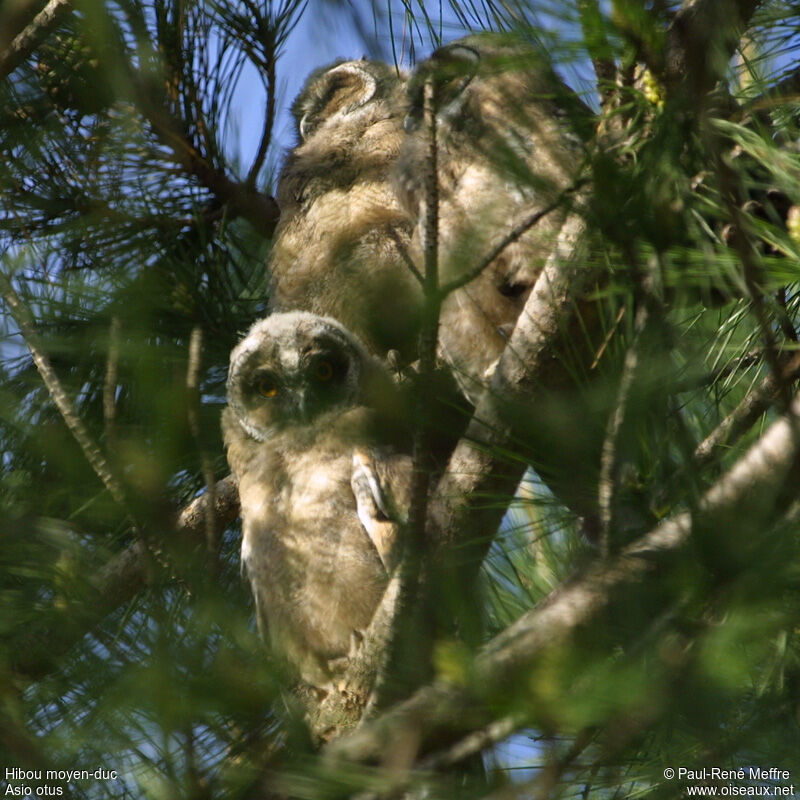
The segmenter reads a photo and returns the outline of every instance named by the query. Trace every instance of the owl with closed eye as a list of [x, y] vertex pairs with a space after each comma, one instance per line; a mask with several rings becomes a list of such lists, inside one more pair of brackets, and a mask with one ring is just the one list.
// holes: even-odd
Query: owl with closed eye
[[392, 414], [394, 386], [378, 360], [369, 355], [360, 341], [337, 321], [305, 312], [277, 313], [256, 323], [232, 352], [227, 385], [228, 403], [221, 422], [229, 463], [238, 480], [243, 525], [242, 560], [250, 582], [260, 632], [300, 678], [315, 687], [328, 687], [362, 631], [367, 629], [386, 588], [398, 557], [398, 528], [407, 509], [411, 475], [411, 458], [388, 440], [386, 417]]
[[383, 356], [390, 348], [412, 356], [415, 339], [420, 289], [405, 261], [413, 224], [394, 191], [391, 175], [403, 141], [402, 123], [405, 111], [405, 76], [382, 62], [361, 60], [340, 62], [312, 73], [294, 104], [298, 142], [288, 155], [278, 182], [277, 197], [281, 213], [269, 261], [271, 309], [278, 311], [303, 310], [336, 318], [362, 340], [371, 352]]
[[[556, 76], [541, 52], [529, 43], [506, 36], [486, 33], [470, 36], [440, 48], [418, 66], [408, 83], [407, 135], [395, 171], [396, 190], [409, 214], [416, 220], [411, 249], [414, 260], [421, 261], [425, 220], [424, 176], [428, 157], [428, 134], [423, 123], [423, 100], [426, 83], [432, 87], [437, 126], [438, 228], [439, 283], [443, 285], [467, 276], [498, 249], [481, 273], [446, 298], [440, 314], [439, 355], [451, 367], [466, 397], [476, 403], [486, 382], [487, 373], [501, 353], [565, 218], [564, 206], [550, 209], [575, 179], [582, 160], [583, 148], [580, 134], [589, 134], [592, 115], [575, 94]], [[542, 212], [542, 217], [517, 239], [500, 249], [506, 236]]]

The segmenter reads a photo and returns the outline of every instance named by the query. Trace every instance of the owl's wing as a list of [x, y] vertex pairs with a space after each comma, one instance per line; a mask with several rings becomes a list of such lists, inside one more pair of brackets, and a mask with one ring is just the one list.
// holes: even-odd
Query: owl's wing
[[403, 455], [380, 455], [374, 451], [359, 448], [354, 452], [351, 485], [356, 501], [358, 516], [367, 534], [374, 545], [387, 572], [392, 573], [400, 558], [399, 531], [406, 520], [410, 495], [411, 459]]

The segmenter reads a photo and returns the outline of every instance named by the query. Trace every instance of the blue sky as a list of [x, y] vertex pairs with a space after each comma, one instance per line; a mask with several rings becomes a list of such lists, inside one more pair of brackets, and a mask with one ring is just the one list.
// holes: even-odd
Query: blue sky
[[[385, 0], [379, 18], [375, 17], [370, 3], [363, 0], [346, 3], [339, 0], [309, 0], [308, 6], [287, 41], [279, 57], [277, 68], [278, 80], [277, 117], [274, 135], [273, 168], [279, 168], [285, 152], [295, 144], [293, 123], [289, 109], [311, 71], [338, 59], [379, 58], [392, 63], [396, 58], [402, 68], [411, 67], [410, 49], [415, 48], [417, 58], [425, 58], [438, 44], [421, 23], [411, 33], [406, 22], [402, 0]], [[257, 147], [266, 105], [264, 89], [254, 70], [250, 68], [243, 73], [231, 110], [237, 128], [233, 143], [243, 165], [249, 164]], [[426, 2], [406, 0], [414, 5], [415, 14], [422, 19], [422, 7], [444, 44], [470, 32], [452, 11], [448, 0]], [[569, 26], [556, 13], [535, 13], [539, 23], [569, 37]], [[577, 63], [577, 72], [563, 75], [573, 88], [586, 89], [592, 68]], [[475, 16], [473, 30], [487, 27], [488, 20]]]
[[[343, 8], [345, 4], [312, 0], [288, 39], [278, 61], [279, 90], [275, 143], [284, 151], [295, 143], [293, 123], [289, 109], [311, 71], [339, 59], [347, 60], [365, 57], [393, 60], [389, 23], [386, 18], [374, 22], [368, 3], [358, 2], [353, 12]], [[262, 85], [254, 70], [244, 72], [232, 109], [239, 122], [237, 142], [243, 163], [247, 165], [255, 152], [265, 109], [265, 97]], [[465, 33], [447, 6], [441, 9], [440, 18], [438, 4], [427, 4], [437, 6], [437, 20], [441, 18], [443, 40], [448, 41]], [[392, 15], [395, 32], [401, 34], [404, 30], [402, 6], [398, 1]], [[436, 45], [429, 40], [417, 45], [422, 56], [427, 55]], [[409, 67], [407, 48], [405, 53], [397, 53], [402, 57], [401, 66]], [[371, 36], [372, 40], [365, 39], [362, 30]], [[363, 23], [359, 31], [358, 19]]]

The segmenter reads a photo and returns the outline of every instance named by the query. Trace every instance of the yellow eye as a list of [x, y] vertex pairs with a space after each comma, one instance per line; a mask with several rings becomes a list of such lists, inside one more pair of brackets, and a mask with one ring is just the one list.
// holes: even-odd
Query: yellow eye
[[273, 378], [268, 376], [262, 376], [259, 380], [256, 386], [258, 393], [266, 398], [270, 399], [276, 397], [279, 392], [278, 386]]
[[321, 382], [328, 382], [334, 375], [334, 367], [328, 360], [320, 360], [315, 363], [314, 368], [314, 375], [317, 380]]

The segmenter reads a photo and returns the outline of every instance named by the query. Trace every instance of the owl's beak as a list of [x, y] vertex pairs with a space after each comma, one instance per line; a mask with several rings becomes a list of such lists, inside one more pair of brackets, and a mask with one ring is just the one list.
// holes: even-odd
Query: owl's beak
[[296, 408], [299, 416], [302, 421], [307, 422], [308, 420], [308, 403], [307, 401], [305, 387], [299, 387], [293, 391], [293, 394]]

